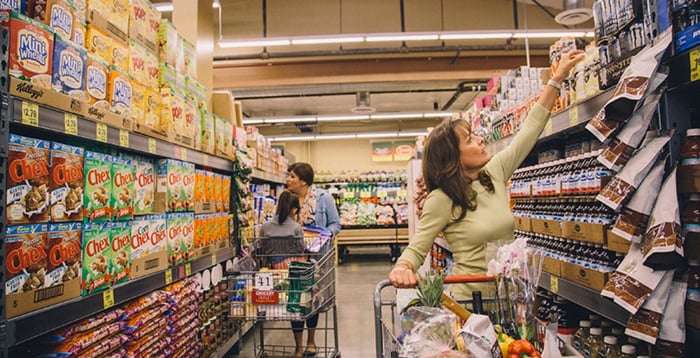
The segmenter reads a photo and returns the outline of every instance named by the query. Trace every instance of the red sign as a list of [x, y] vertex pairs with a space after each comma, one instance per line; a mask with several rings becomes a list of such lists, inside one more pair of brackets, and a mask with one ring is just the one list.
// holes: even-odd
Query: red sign
[[253, 290], [252, 302], [255, 304], [279, 304], [279, 295], [278, 291], [257, 290]]

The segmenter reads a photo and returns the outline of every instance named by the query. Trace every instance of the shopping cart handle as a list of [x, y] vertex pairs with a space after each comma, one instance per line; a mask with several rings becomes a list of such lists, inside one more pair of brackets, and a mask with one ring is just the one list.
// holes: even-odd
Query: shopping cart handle
[[455, 283], [465, 283], [488, 282], [492, 282], [496, 280], [496, 277], [483, 274], [469, 274], [465, 275], [449, 275], [445, 277], [444, 283], [448, 284]]

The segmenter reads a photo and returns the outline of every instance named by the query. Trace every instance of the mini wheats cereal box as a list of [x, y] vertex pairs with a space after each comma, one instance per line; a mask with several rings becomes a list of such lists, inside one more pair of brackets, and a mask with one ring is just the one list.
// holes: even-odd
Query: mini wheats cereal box
[[108, 76], [107, 89], [107, 99], [110, 104], [112, 112], [123, 116], [130, 117], [132, 91], [132, 80], [131, 76], [114, 66], [113, 65]]
[[110, 227], [110, 223], [85, 223], [83, 233], [83, 246], [82, 271], [81, 294], [84, 296], [103, 290], [109, 287], [111, 282], [110, 267], [110, 261], [112, 254], [110, 236], [111, 232]]
[[84, 152], [83, 148], [71, 146], [56, 142], [52, 142], [50, 174], [49, 179], [50, 205], [51, 222], [83, 221], [84, 172]]
[[195, 164], [187, 162], [182, 162], [182, 168], [181, 166], [182, 176], [182, 191], [180, 197], [184, 199], [183, 204], [184, 211], [194, 211], [195, 195]]
[[150, 220], [150, 224], [149, 228], [150, 232], [151, 244], [149, 253], [153, 253], [165, 250], [167, 250], [167, 225], [166, 214], [155, 214], [149, 216]]
[[86, 81], [86, 91], [88, 95], [89, 103], [94, 106], [101, 109], [106, 110], [110, 110], [110, 104], [107, 99], [107, 86], [109, 70], [109, 67], [107, 63], [101, 59], [93, 55], [88, 54], [87, 58]]
[[79, 46], [85, 48], [86, 44], [87, 32], [87, 27], [86, 23], [80, 20], [76, 19], [73, 29], [73, 35], [70, 39]]
[[184, 211], [184, 201], [181, 195], [183, 191], [182, 170], [182, 162], [170, 159], [160, 159], [157, 164], [157, 192], [166, 193], [166, 212]]
[[110, 259], [110, 273], [112, 285], [115, 285], [129, 280], [131, 267], [131, 222], [119, 222], [117, 223], [110, 223], [111, 228], [110, 229], [112, 255]]
[[0, 0], [0, 10], [11, 10], [22, 14], [26, 13], [26, 0]]
[[167, 226], [167, 244], [166, 244], [168, 255], [168, 261], [170, 267], [184, 262], [184, 250], [182, 240], [182, 228], [181, 224], [182, 220], [182, 213], [170, 213], [166, 214]]
[[134, 260], [152, 253], [151, 250], [152, 245], [151, 241], [150, 220], [149, 216], [141, 216], [135, 217], [131, 224], [131, 250], [130, 259]]
[[90, 222], [108, 221], [111, 216], [111, 210], [110, 201], [112, 189], [112, 165], [113, 159], [109, 155], [88, 151], [85, 152], [85, 192], [83, 205], [84, 207], [84, 220]]
[[18, 13], [6, 11], [0, 11], [0, 24], [9, 27], [10, 31], [9, 72], [11, 76], [30, 82], [35, 85], [46, 88], [51, 88], [53, 45], [53, 32], [43, 24]]
[[61, 223], [49, 224], [47, 270], [45, 286], [48, 287], [81, 277], [82, 273], [81, 269], [82, 251], [81, 247], [82, 233], [82, 223], [76, 222], [71, 223]]
[[47, 268], [47, 258], [48, 224], [33, 224], [27, 225], [11, 226], [7, 227], [5, 242], [6, 268], [5, 294], [9, 295], [28, 291], [44, 287]]
[[7, 209], [6, 219], [8, 225], [43, 222], [47, 222], [49, 218], [49, 180], [50, 142], [11, 134], [9, 140], [6, 201]]
[[79, 100], [85, 100], [85, 74], [87, 62], [86, 53], [84, 49], [68, 41], [64, 41], [60, 37], [56, 36], [54, 45], [52, 86], [55, 91], [67, 94]]
[[137, 160], [135, 164], [135, 178], [134, 187], [135, 191], [134, 212], [136, 215], [145, 214], [153, 212], [153, 207], [155, 199], [156, 183], [156, 174], [153, 162], [142, 160]]
[[133, 217], [134, 209], [135, 186], [134, 184], [135, 168], [130, 159], [116, 158], [112, 166], [112, 177], [111, 202], [113, 217], [114, 221], [122, 221], [129, 220]]
[[74, 19], [74, 15], [75, 9], [72, 4], [64, 0], [48, 0], [48, 13], [44, 20], [47, 25], [54, 30], [55, 34], [65, 39], [71, 39], [73, 33]]

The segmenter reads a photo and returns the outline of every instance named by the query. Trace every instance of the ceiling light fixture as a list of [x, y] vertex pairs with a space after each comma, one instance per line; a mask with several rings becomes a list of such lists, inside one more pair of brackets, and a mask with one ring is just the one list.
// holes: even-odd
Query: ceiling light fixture
[[370, 120], [395, 119], [405, 119], [434, 118], [439, 119], [452, 116], [452, 112], [446, 111], [438, 111], [436, 112], [415, 112], [409, 113], [403, 112], [385, 113], [366, 115], [347, 115], [343, 114], [331, 115], [307, 116], [285, 117], [261, 117], [247, 118], [243, 119], [243, 125], [266, 124], [301, 122], [324, 122], [337, 121]]
[[438, 112], [427, 112], [423, 114], [424, 118], [439, 118], [450, 117], [452, 116], [452, 112], [446, 111], [440, 111]]
[[326, 37], [318, 36], [320, 37], [298, 38], [291, 38], [291, 45], [298, 45], [321, 44], [327, 44], [356, 43], [365, 41], [363, 36], [330, 36]]
[[325, 115], [323, 116], [318, 116], [317, 119], [318, 122], [332, 121], [355, 120], [366, 120], [370, 119], [370, 115]]
[[263, 47], [280, 46], [284, 46], [291, 45], [291, 40], [283, 38], [262, 38], [258, 39], [239, 41], [219, 41], [218, 43], [219, 47], [224, 48], [232, 48], [255, 47]]
[[371, 114], [370, 119], [397, 119], [418, 118], [422, 118], [424, 117], [424, 113], [389, 113], [385, 114]]
[[[153, 4], [153, 7], [160, 12], [172, 12], [174, 8], [173, 3], [171, 2], [163, 2], [161, 3], [157, 3]], [[221, 7], [220, 2], [219, 0], [213, 0], [212, 5], [213, 8], [219, 8]]]
[[354, 134], [355, 133], [338, 133], [310, 135], [273, 136], [267, 138], [272, 142], [297, 141], [312, 141], [327, 140], [350, 139], [370, 139], [385, 138], [408, 137], [416, 137], [429, 134], [427, 130], [425, 131], [409, 131], [387, 132], [370, 132]]
[[367, 35], [364, 39], [368, 42], [378, 42], [401, 41], [415, 41], [436, 40], [440, 39], [438, 33], [385, 33], [383, 34], [375, 34]]
[[441, 33], [439, 36], [441, 40], [449, 40], [472, 39], [505, 39], [513, 37], [513, 32], [497, 32], [475, 31], [461, 31], [459, 32], [449, 32]]

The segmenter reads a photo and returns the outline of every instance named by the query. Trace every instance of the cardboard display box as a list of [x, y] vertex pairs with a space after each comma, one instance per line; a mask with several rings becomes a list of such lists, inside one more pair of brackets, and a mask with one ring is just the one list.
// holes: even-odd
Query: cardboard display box
[[562, 261], [549, 257], [543, 257], [543, 262], [542, 267], [543, 271], [547, 272], [553, 275], [561, 277], [562, 275]]
[[524, 217], [514, 216], [515, 225], [515, 229], [518, 230], [525, 231], [529, 232], [532, 231], [531, 220], [530, 218]]
[[606, 244], [606, 239], [605, 234], [606, 230], [605, 226], [601, 224], [564, 221], [562, 223], [562, 236], [565, 238], [597, 244]]
[[607, 236], [607, 246], [609, 250], [620, 253], [625, 254], [629, 251], [629, 249], [631, 242], [615, 234], [609, 229], [606, 234]]
[[10, 94], [14, 96], [50, 106], [66, 112], [82, 115], [88, 105], [84, 102], [68, 95], [57, 92], [51, 89], [42, 87], [23, 80], [11, 77], [10, 80]]
[[161, 250], [154, 253], [132, 260], [131, 273], [131, 279], [142, 277], [157, 272], [162, 271], [168, 268], [168, 258], [166, 250]]
[[533, 218], [529, 221], [531, 221], [531, 226], [532, 232], [538, 233], [560, 237], [562, 236], [562, 232], [560, 222], [554, 220], [538, 219]]
[[608, 274], [601, 272], [588, 269], [578, 265], [565, 262], [561, 262], [562, 272], [562, 277], [586, 287], [596, 290], [601, 291], [608, 279]]
[[80, 296], [80, 277], [52, 286], [6, 296], [6, 317], [9, 318], [54, 305]]

